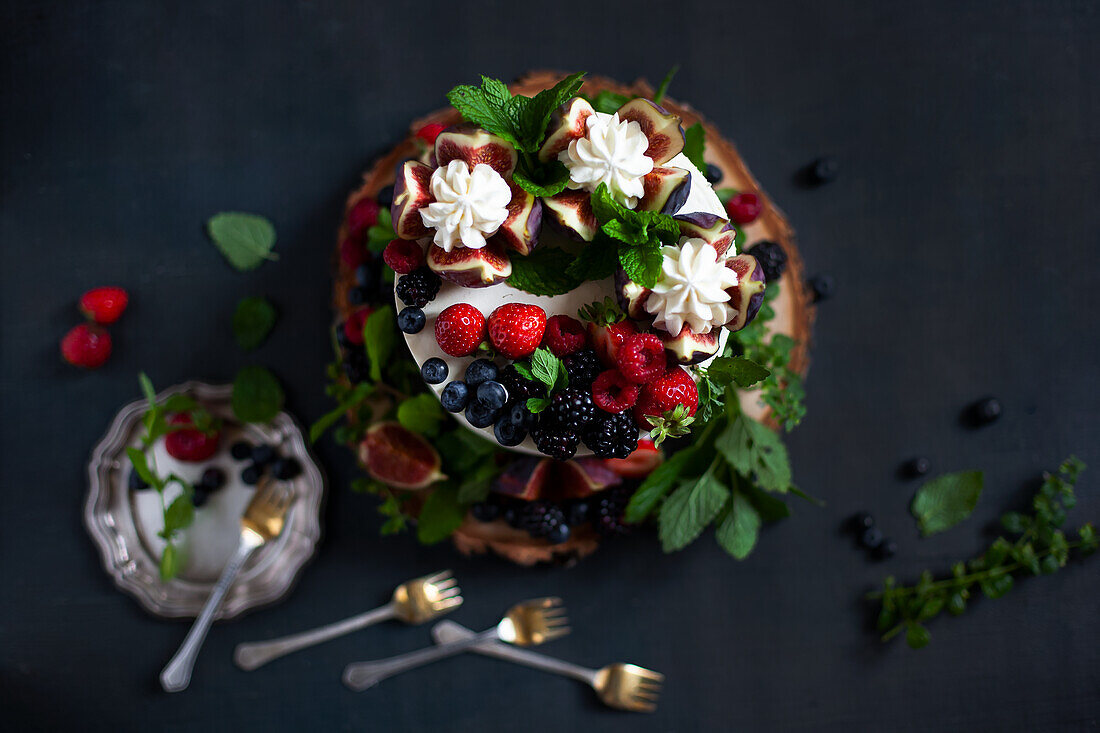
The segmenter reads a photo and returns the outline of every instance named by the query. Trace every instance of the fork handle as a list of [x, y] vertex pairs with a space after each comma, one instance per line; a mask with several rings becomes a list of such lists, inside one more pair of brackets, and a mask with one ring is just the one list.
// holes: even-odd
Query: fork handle
[[345, 668], [342, 679], [349, 688], [355, 691], [361, 691], [369, 688], [387, 678], [432, 662], [456, 655], [482, 641], [498, 638], [498, 631], [496, 627], [473, 635], [467, 639], [426, 648], [384, 659], [350, 664]]
[[237, 646], [234, 653], [234, 660], [241, 669], [253, 670], [273, 660], [302, 649], [339, 637], [382, 621], [395, 617], [395, 607], [391, 603], [349, 618], [307, 631], [262, 642], [242, 643]]
[[241, 540], [235, 553], [225, 567], [213, 591], [206, 602], [184, 641], [175, 655], [161, 672], [160, 677], [161, 687], [168, 692], [176, 692], [184, 690], [189, 684], [194, 664], [214, 617], [230, 587], [251, 553], [262, 543], [262, 539], [253, 533], [247, 532], [241, 534]]
[[[595, 686], [597, 671], [564, 661], [536, 652], [516, 647], [493, 639], [479, 641], [467, 650], [486, 656], [496, 658], [559, 675], [574, 678], [591, 686]], [[436, 643], [443, 644], [475, 637], [475, 632], [453, 621], [443, 620], [432, 626], [431, 633]]]

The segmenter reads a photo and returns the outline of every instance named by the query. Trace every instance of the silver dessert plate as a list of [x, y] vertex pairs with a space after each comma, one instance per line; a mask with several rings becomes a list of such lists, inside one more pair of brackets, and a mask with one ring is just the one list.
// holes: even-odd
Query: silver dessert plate
[[[164, 542], [157, 534], [163, 527], [162, 508], [156, 490], [130, 491], [129, 486], [130, 463], [125, 448], [140, 445], [141, 419], [148, 405], [143, 399], [124, 405], [92, 452], [88, 465], [89, 488], [84, 508], [84, 524], [99, 549], [104, 567], [119, 588], [133, 596], [147, 611], [162, 617], [195, 617], [199, 612], [238, 543], [241, 516], [254, 490], [240, 480], [240, 472], [248, 463], [233, 460], [228, 449], [236, 440], [273, 444], [281, 456], [297, 458], [303, 471], [291, 481], [296, 497], [282, 535], [253, 554], [230, 590], [216, 617], [223, 620], [282, 598], [289, 592], [302, 568], [313, 555], [321, 534], [320, 520], [325, 478], [308, 448], [302, 429], [290, 415], [282, 411], [269, 425], [242, 424], [235, 418], [230, 405], [232, 386], [189, 382], [161, 391], [158, 401], [177, 393], [189, 394], [224, 422], [218, 453], [202, 464], [178, 462], [164, 451], [163, 438], [152, 447], [161, 474], [173, 471], [190, 481], [197, 481], [206, 467], [219, 466], [227, 476], [226, 486], [211, 494], [177, 542], [183, 558], [179, 575], [166, 583], [159, 578], [159, 562]], [[168, 487], [165, 500], [174, 499]]]

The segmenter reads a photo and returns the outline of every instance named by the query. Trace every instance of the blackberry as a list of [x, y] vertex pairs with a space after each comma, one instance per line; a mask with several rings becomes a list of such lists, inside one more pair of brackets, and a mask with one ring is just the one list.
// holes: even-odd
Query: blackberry
[[620, 487], [615, 489], [604, 491], [598, 501], [595, 508], [595, 514], [591, 519], [594, 528], [600, 535], [605, 537], [620, 536], [628, 533], [629, 529], [623, 522], [623, 514], [631, 496], [632, 490]]
[[565, 515], [561, 507], [545, 501], [532, 501], [520, 510], [518, 518], [519, 528], [524, 529], [535, 537], [544, 537], [550, 534], [565, 524]]
[[580, 432], [596, 417], [597, 409], [589, 392], [570, 387], [553, 395], [550, 406], [546, 408], [542, 418], [548, 426], [568, 429], [575, 432]]
[[525, 402], [528, 398], [536, 396], [537, 386], [534, 382], [522, 376], [513, 364], [507, 364], [499, 373], [496, 381], [500, 382], [507, 390], [509, 403]]
[[705, 177], [709, 183], [714, 184], [718, 183], [722, 179], [723, 175], [722, 170], [716, 165], [712, 163], [707, 163], [705, 167]]
[[542, 453], [554, 459], [563, 461], [571, 459], [575, 455], [579, 441], [577, 433], [567, 429], [545, 428], [536, 431], [533, 436], [537, 449]]
[[343, 368], [346, 375], [352, 383], [359, 383], [367, 380], [369, 376], [369, 365], [365, 351], [361, 348], [353, 348], [346, 351], [343, 363]]
[[583, 434], [584, 443], [600, 458], [626, 458], [637, 448], [638, 438], [638, 427], [631, 414], [627, 411], [613, 415], [604, 413], [598, 417], [588, 426]]
[[810, 278], [807, 283], [811, 290], [814, 303], [820, 302], [829, 299], [835, 291], [835, 281], [830, 275], [824, 274], [819, 274]]
[[747, 253], [753, 255], [762, 267], [767, 283], [778, 281], [787, 266], [787, 255], [778, 243], [768, 240], [764, 240], [756, 243], [751, 247], [747, 249]]
[[276, 479], [287, 481], [297, 477], [301, 472], [301, 465], [296, 459], [288, 457], [288, 458], [277, 458], [272, 465], [272, 471]]
[[837, 160], [831, 156], [824, 156], [817, 159], [810, 164], [808, 171], [812, 182], [816, 184], [821, 184], [828, 183], [836, 179], [838, 175], [839, 169]]
[[595, 351], [590, 348], [585, 348], [564, 357], [563, 361], [569, 377], [569, 386], [581, 390], [590, 391], [594, 380], [604, 369]]
[[470, 511], [474, 518], [481, 522], [491, 522], [498, 518], [500, 514], [500, 507], [490, 502], [480, 502], [472, 505]]
[[441, 280], [437, 274], [432, 271], [425, 265], [398, 279], [395, 290], [397, 295], [406, 306], [415, 306], [421, 309], [435, 298], [441, 286]]
[[223, 487], [226, 481], [225, 473], [220, 468], [212, 467], [205, 470], [201, 476], [196, 489], [200, 487], [207, 492], [213, 492]]

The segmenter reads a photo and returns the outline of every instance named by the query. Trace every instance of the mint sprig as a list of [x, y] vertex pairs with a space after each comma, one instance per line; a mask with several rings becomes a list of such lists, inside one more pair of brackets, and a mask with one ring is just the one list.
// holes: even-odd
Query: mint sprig
[[251, 365], [240, 368], [234, 380], [231, 403], [234, 414], [244, 423], [267, 423], [274, 419], [282, 408], [285, 398], [283, 390], [277, 378], [267, 369], [261, 366]]
[[703, 175], [706, 175], [705, 149], [705, 131], [701, 122], [697, 122], [686, 129], [684, 134], [685, 142], [682, 152]]
[[789, 366], [796, 341], [788, 335], [780, 333], [770, 334], [766, 326], [774, 317], [775, 313], [771, 304], [779, 294], [779, 284], [773, 283], [767, 287], [763, 303], [755, 320], [743, 329], [732, 334], [731, 345], [727, 346], [727, 351], [737, 348], [748, 358], [768, 369], [771, 373], [760, 385], [760, 398], [771, 409], [774, 419], [788, 432], [798, 425], [806, 412], [804, 403], [805, 393], [802, 377]]
[[229, 263], [239, 271], [253, 270], [267, 260], [277, 260], [278, 256], [272, 252], [276, 239], [275, 228], [269, 220], [259, 215], [239, 212], [224, 212], [213, 215], [207, 222], [207, 232], [213, 242]]
[[918, 490], [911, 505], [912, 514], [917, 518], [922, 534], [926, 537], [949, 529], [969, 517], [975, 507], [982, 492], [984, 480], [982, 471], [966, 471], [942, 475], [922, 485]]
[[643, 287], [654, 287], [660, 275], [662, 258], [660, 249], [663, 244], [676, 244], [680, 235], [679, 226], [671, 216], [656, 212], [638, 211], [627, 208], [614, 199], [605, 184], [601, 183], [591, 195], [591, 204], [602, 233], [616, 242], [619, 263], [628, 277]]
[[570, 267], [577, 261], [574, 257], [560, 248], [545, 246], [536, 249], [527, 256], [515, 254], [511, 255], [512, 273], [506, 283], [512, 287], [534, 295], [551, 296], [563, 294], [571, 291], [581, 284], [582, 280], [571, 273]]
[[273, 328], [277, 319], [277, 314], [275, 308], [265, 297], [245, 297], [239, 301], [232, 320], [232, 325], [236, 341], [241, 348], [247, 351], [257, 348], [267, 337]]
[[515, 366], [520, 375], [541, 385], [544, 389], [544, 396], [536, 397], [530, 397], [527, 402], [527, 407], [531, 412], [536, 414], [546, 409], [550, 404], [552, 395], [568, 386], [569, 381], [568, 374], [563, 361], [546, 348], [540, 347], [531, 355], [529, 362], [514, 362]]

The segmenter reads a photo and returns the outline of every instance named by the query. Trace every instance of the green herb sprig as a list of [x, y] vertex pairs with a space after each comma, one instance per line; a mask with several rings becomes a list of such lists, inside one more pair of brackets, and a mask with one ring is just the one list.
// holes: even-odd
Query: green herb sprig
[[229, 263], [239, 271], [247, 271], [255, 269], [268, 260], [277, 260], [279, 256], [272, 252], [276, 239], [276, 232], [272, 223], [267, 219], [259, 215], [237, 212], [224, 212], [213, 215], [207, 222], [207, 232], [213, 242]]
[[745, 328], [732, 334], [733, 342], [747, 358], [769, 369], [770, 376], [760, 383], [760, 399], [771, 408], [774, 419], [788, 432], [794, 429], [805, 415], [805, 391], [802, 376], [789, 367], [791, 356], [797, 341], [783, 333], [769, 334], [766, 325], [775, 315], [772, 303], [779, 294], [779, 284], [773, 283], [766, 288], [764, 301], [756, 318]]
[[877, 626], [884, 642], [904, 632], [908, 645], [915, 649], [926, 646], [932, 637], [924, 624], [945, 610], [953, 616], [964, 614], [976, 590], [991, 599], [1000, 598], [1013, 589], [1017, 576], [1052, 574], [1065, 566], [1074, 552], [1084, 555], [1096, 551], [1100, 542], [1094, 527], [1090, 522], [1078, 529], [1076, 540], [1071, 540], [1061, 528], [1066, 519], [1066, 512], [1076, 504], [1074, 486], [1085, 464], [1072, 455], [1053, 473], [1046, 473], [1040, 488], [1031, 501], [1031, 513], [1009, 512], [1001, 517], [1001, 523], [1006, 532], [1016, 536], [1014, 541], [999, 536], [982, 555], [965, 562], [957, 562], [951, 568], [951, 576], [937, 581], [931, 571], [924, 571], [914, 586], [899, 586], [894, 576], [885, 578], [882, 590], [870, 593], [865, 597], [880, 604]]
[[538, 347], [527, 362], [515, 362], [514, 366], [521, 376], [536, 383], [544, 388], [544, 396], [530, 397], [527, 402], [527, 406], [530, 411], [537, 414], [549, 407], [553, 394], [568, 387], [569, 379], [563, 360], [554, 355], [548, 348]]

